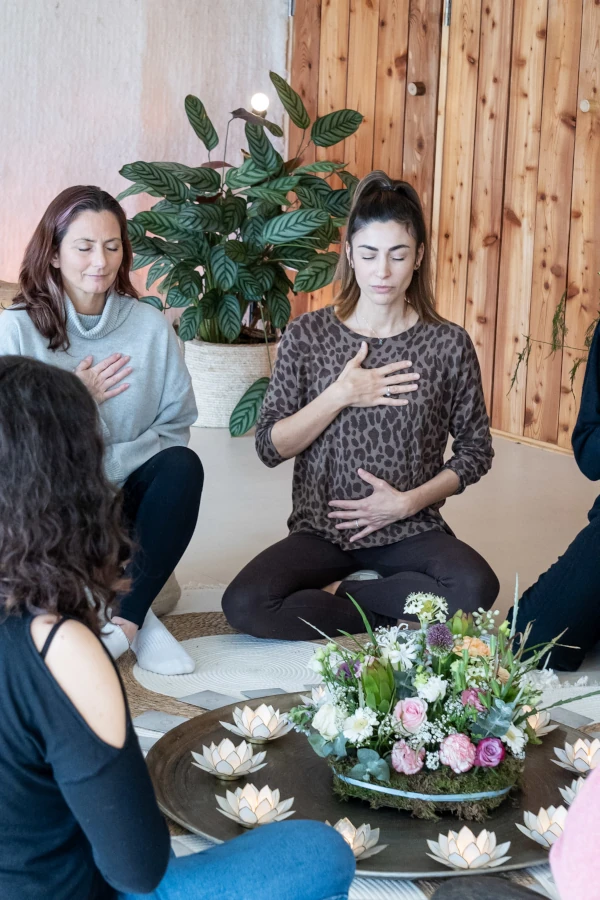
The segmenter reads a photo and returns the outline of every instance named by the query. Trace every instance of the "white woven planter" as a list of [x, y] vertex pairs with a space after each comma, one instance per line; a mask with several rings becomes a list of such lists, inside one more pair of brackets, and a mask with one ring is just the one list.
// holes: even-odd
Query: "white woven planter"
[[[198, 417], [194, 424], [199, 427], [228, 427], [231, 413], [245, 392], [258, 378], [270, 375], [270, 371], [265, 344], [240, 345], [218, 344], [194, 340], [185, 343], [185, 360], [191, 377], [198, 410]], [[269, 349], [273, 362], [276, 355], [277, 347], [271, 343]]]

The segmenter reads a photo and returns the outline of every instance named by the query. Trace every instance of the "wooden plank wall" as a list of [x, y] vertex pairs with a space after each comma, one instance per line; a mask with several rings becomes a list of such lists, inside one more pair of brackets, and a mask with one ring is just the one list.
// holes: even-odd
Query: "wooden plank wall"
[[[468, 329], [479, 355], [486, 398], [495, 429], [547, 445], [569, 448], [585, 366], [579, 366], [571, 392], [571, 372], [599, 306], [600, 178], [600, 1], [591, 0], [453, 0], [450, 28], [442, 25], [443, 0], [296, 0], [292, 82], [320, 115], [345, 105], [359, 109], [366, 119], [358, 133], [344, 143], [343, 158], [358, 177], [377, 167], [413, 183], [419, 191], [432, 236], [437, 303], [442, 313]], [[564, 351], [549, 354], [554, 312], [565, 294], [566, 345]], [[332, 300], [332, 288], [296, 301], [295, 311], [316, 308]], [[531, 336], [531, 355], [514, 378], [519, 353], [525, 349], [527, 335]], [[412, 97], [405, 89], [411, 80], [425, 83], [426, 94]], [[318, 153], [325, 158], [341, 158], [342, 148]]]

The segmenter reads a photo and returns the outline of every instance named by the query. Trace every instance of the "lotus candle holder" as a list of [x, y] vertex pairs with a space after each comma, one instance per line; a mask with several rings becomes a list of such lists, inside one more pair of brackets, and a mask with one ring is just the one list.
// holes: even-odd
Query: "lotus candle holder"
[[578, 739], [573, 746], [565, 742], [564, 749], [555, 747], [554, 751], [559, 760], [553, 760], [553, 762], [561, 767], [579, 774], [584, 774], [600, 765], [600, 740], [596, 739], [592, 741], [582, 739]]
[[293, 797], [280, 802], [280, 790], [271, 790], [267, 785], [259, 791], [253, 784], [247, 784], [242, 788], [237, 788], [234, 792], [226, 791], [226, 798], [215, 794], [219, 807], [219, 812], [246, 828], [251, 828], [277, 821], [282, 821], [295, 813], [291, 808], [294, 801]]
[[562, 797], [567, 806], [570, 806], [582, 788], [585, 783], [585, 779], [581, 776], [580, 778], [573, 780], [570, 786], [566, 786], [559, 789]]
[[[533, 730], [537, 737], [542, 737], [553, 731], [558, 727], [558, 723], [550, 724], [550, 713], [546, 710], [541, 710], [541, 711], [533, 713], [527, 717], [527, 722]], [[524, 713], [530, 712], [532, 708], [529, 706], [523, 706], [522, 708]]]
[[523, 812], [525, 825], [516, 823], [516, 827], [524, 834], [548, 850], [562, 834], [567, 814], [567, 810], [562, 806], [556, 808], [551, 805], [547, 810], [541, 807], [537, 816], [531, 812]]
[[497, 845], [495, 833], [484, 829], [477, 836], [465, 825], [459, 832], [449, 831], [447, 835], [439, 834], [438, 841], [427, 840], [427, 844], [432, 852], [427, 855], [438, 862], [451, 868], [472, 870], [497, 867], [507, 862], [511, 857], [505, 855], [511, 846], [510, 841]]
[[266, 750], [255, 754], [251, 745], [243, 741], [236, 747], [230, 739], [225, 738], [217, 745], [211, 743], [210, 747], [202, 746], [202, 755], [192, 751], [193, 765], [221, 780], [227, 781], [236, 780], [257, 771], [265, 766]]
[[[388, 845], [383, 845], [377, 846], [380, 835], [380, 828], [371, 829], [369, 824], [363, 823], [357, 828], [352, 824], [348, 818], [342, 818], [332, 826], [344, 839], [351, 849], [356, 860], [364, 860], [386, 849]], [[331, 825], [327, 821], [326, 824]]]
[[262, 704], [255, 710], [246, 705], [243, 709], [236, 707], [233, 711], [234, 725], [221, 721], [220, 723], [223, 727], [255, 744], [263, 744], [285, 735], [292, 729], [293, 724], [289, 722], [286, 715], [279, 712], [269, 705]]

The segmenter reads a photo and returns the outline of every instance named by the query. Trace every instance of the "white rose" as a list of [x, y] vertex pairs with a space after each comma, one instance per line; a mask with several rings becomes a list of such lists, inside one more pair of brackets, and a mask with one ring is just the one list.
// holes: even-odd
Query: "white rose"
[[315, 654], [310, 660], [308, 664], [309, 668], [311, 668], [315, 673], [319, 674], [323, 674], [323, 664], [321, 660]]
[[417, 692], [418, 696], [430, 703], [433, 703], [445, 697], [447, 688], [447, 681], [439, 676], [431, 676], [425, 684], [418, 686]]
[[336, 708], [330, 703], [325, 703], [317, 712], [312, 721], [312, 727], [321, 734], [323, 738], [329, 741], [333, 740], [337, 737], [339, 730], [337, 723], [338, 716]]

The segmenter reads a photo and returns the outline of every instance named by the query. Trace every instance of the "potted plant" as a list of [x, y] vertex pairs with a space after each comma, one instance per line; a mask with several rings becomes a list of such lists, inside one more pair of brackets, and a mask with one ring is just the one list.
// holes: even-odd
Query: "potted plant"
[[[315, 291], [331, 282], [340, 255], [328, 248], [339, 240], [358, 178], [346, 171], [343, 162], [321, 161], [301, 165], [309, 143], [328, 148], [356, 132], [363, 119], [357, 111], [342, 109], [311, 121], [300, 96], [278, 74], [270, 72], [271, 81], [292, 122], [303, 131], [303, 140], [295, 155], [285, 162], [268, 136], [283, 137], [282, 129], [260, 114], [237, 108], [231, 118], [244, 120], [248, 146], [239, 165], [209, 159], [219, 139], [202, 102], [191, 94], [184, 99], [187, 118], [208, 152], [209, 160], [196, 168], [173, 162], [135, 162], [124, 166], [119, 172], [134, 183], [118, 197], [145, 192], [160, 199], [150, 210], [136, 214], [127, 225], [135, 254], [133, 269], [149, 266], [146, 283], [147, 290], [156, 285], [156, 295], [141, 298], [159, 309], [182, 308], [178, 332], [184, 343], [200, 411], [198, 424], [217, 426], [229, 424], [231, 435], [241, 435], [255, 424], [266, 389], [277, 339], [290, 317], [289, 292]], [[328, 181], [336, 173], [342, 186], [336, 189]]]

